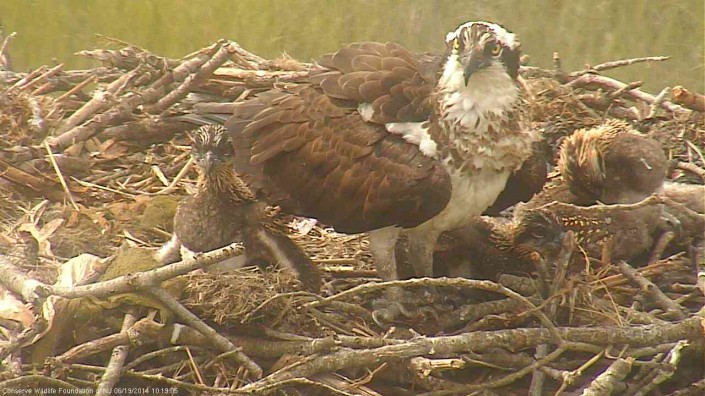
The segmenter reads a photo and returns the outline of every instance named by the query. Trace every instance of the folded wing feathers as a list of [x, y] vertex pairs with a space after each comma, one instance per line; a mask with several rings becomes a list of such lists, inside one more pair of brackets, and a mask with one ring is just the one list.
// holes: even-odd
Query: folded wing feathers
[[331, 55], [324, 56], [319, 64], [331, 70], [310, 77], [311, 82], [319, 85], [327, 95], [333, 98], [372, 104], [374, 112], [371, 121], [377, 123], [422, 121], [428, 119], [431, 109], [430, 104], [423, 101], [429, 97], [433, 88], [433, 73], [429, 73], [427, 63], [433, 62], [422, 57], [424, 64], [420, 64], [415, 54], [395, 43], [354, 43]]
[[[320, 64], [330, 70], [312, 72], [308, 84], [288, 85], [260, 94], [254, 99], [238, 104], [228, 125], [238, 150], [236, 165], [257, 176], [254, 182], [286, 210], [296, 214], [314, 217], [345, 232], [359, 232], [390, 225], [415, 226], [442, 210], [450, 196], [450, 180], [441, 165], [420, 153], [418, 147], [407, 143], [400, 137], [387, 132], [383, 123], [427, 120], [430, 114], [429, 97], [434, 85], [418, 71], [419, 65], [413, 53], [396, 44], [360, 43], [351, 45], [321, 59]], [[358, 103], [370, 103], [375, 113], [371, 123], [363, 120], [357, 112]]]

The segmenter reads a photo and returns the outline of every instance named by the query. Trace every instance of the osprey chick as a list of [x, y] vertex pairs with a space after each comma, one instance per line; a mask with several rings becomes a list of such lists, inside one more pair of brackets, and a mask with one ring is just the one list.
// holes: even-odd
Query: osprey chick
[[660, 144], [656, 141], [638, 132], [625, 122], [618, 120], [609, 120], [605, 123], [592, 129], [579, 129], [565, 139], [560, 149], [559, 170], [571, 192], [578, 197], [591, 202], [599, 201], [606, 204], [625, 203], [636, 203], [654, 193], [662, 191], [667, 169], [667, 158]]
[[204, 252], [223, 247], [238, 241], [244, 242], [245, 255], [226, 260], [218, 266], [227, 270], [247, 265], [257, 265], [262, 268], [273, 266], [287, 268], [295, 273], [306, 289], [317, 292], [321, 287], [321, 279], [317, 268], [297, 245], [289, 239], [284, 230], [267, 216], [265, 204], [257, 201], [249, 188], [236, 174], [232, 164], [232, 146], [223, 126], [204, 125], [192, 133], [192, 156], [199, 169], [199, 176], [196, 194], [185, 198], [178, 205], [174, 219], [174, 232], [171, 241], [160, 250], [157, 259], [162, 262], [175, 261], [179, 250], [182, 257], [188, 257], [197, 252]]

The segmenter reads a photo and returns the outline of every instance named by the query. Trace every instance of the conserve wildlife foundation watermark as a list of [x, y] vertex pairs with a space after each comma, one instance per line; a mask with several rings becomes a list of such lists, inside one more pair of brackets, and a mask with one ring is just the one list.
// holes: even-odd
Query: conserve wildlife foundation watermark
[[[39, 394], [44, 395], [93, 395], [96, 389], [90, 388], [79, 388], [69, 389], [65, 388], [31, 387], [19, 388], [4, 389], [0, 390], [0, 395], [35, 395]], [[117, 387], [112, 389], [111, 394], [114, 395], [177, 395], [178, 391], [176, 387], [133, 387], [123, 388]]]

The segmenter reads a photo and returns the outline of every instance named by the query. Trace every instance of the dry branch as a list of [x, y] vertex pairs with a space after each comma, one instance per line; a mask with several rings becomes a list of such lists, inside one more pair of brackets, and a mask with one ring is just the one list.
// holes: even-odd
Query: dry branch
[[[117, 384], [120, 379], [121, 373], [127, 359], [127, 354], [130, 350], [129, 345], [120, 345], [115, 348], [108, 364], [95, 391], [96, 395], [111, 395], [113, 392], [113, 387]], [[122, 328], [121, 333], [127, 332], [135, 323], [137, 319], [134, 315], [127, 313], [122, 323]]]
[[705, 112], [705, 95], [688, 91], [684, 87], [680, 86], [675, 86], [672, 90], [673, 101], [689, 109], [701, 112]]
[[633, 358], [628, 358], [624, 359], [618, 359], [603, 373], [594, 380], [587, 389], [582, 392], [582, 396], [592, 396], [609, 395], [616, 391], [620, 392], [624, 385], [622, 383], [631, 370], [634, 360]]
[[128, 292], [135, 289], [135, 285], [142, 284], [157, 284], [161, 282], [189, 272], [195, 269], [208, 266], [221, 261], [230, 257], [236, 256], [242, 253], [243, 249], [239, 243], [234, 243], [225, 247], [201, 254], [197, 255], [192, 258], [188, 258], [182, 261], [152, 270], [118, 277], [113, 279], [83, 286], [71, 287], [60, 287], [56, 286], [50, 287], [51, 293], [66, 298], [75, 298], [89, 296], [99, 297], [119, 293]]
[[[533, 347], [541, 343], [552, 343], [552, 338], [547, 329], [515, 329], [498, 331], [466, 333], [457, 336], [439, 337], [420, 337], [401, 344], [388, 346], [367, 350], [342, 350], [332, 354], [315, 357], [303, 364], [289, 370], [278, 371], [257, 382], [247, 385], [239, 390], [244, 391], [257, 392], [276, 382], [299, 377], [306, 377], [320, 372], [335, 371], [350, 367], [371, 367], [392, 359], [399, 359], [430, 355], [443, 356], [467, 352], [480, 352], [498, 348], [517, 350]], [[561, 339], [565, 341], [606, 346], [610, 344], [628, 344], [632, 346], [650, 345], [654, 343], [672, 342], [682, 340], [698, 340], [702, 335], [701, 318], [693, 317], [676, 324], [668, 324], [660, 326], [649, 326], [618, 328], [560, 328], [556, 329]]]
[[152, 105], [144, 106], [144, 112], [155, 114], [161, 113], [188, 94], [195, 85], [209, 77], [214, 71], [226, 61], [229, 54], [233, 53], [235, 49], [232, 43], [222, 40], [216, 53], [209, 59], [205, 62], [201, 63], [201, 59], [195, 58], [198, 63], [193, 64], [185, 63], [180, 66], [195, 69], [192, 74], [185, 78], [182, 84]]
[[625, 276], [632, 282], [639, 287], [641, 291], [648, 300], [665, 310], [669, 316], [679, 320], [684, 320], [687, 316], [682, 307], [677, 304], [667, 296], [653, 283], [641, 275], [633, 268], [625, 262], [620, 262], [618, 266], [621, 273]]
[[[619, 81], [608, 77], [594, 74], [585, 74], [569, 82], [566, 86], [573, 88], [578, 87], [589, 88], [593, 87], [606, 89], [612, 92], [627, 88], [629, 85]], [[638, 89], [632, 89], [625, 92], [625, 96], [636, 100], [640, 100], [648, 104], [656, 103], [656, 97]], [[677, 113], [687, 112], [686, 109], [667, 100], [664, 100], [660, 105], [661, 107], [670, 112]]]

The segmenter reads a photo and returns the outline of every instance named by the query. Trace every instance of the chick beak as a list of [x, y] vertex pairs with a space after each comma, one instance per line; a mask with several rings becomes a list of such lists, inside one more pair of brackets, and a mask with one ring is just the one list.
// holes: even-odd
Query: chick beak
[[469, 80], [472, 75], [479, 70], [489, 66], [490, 63], [485, 55], [483, 49], [473, 48], [469, 53], [464, 59], [464, 75], [465, 85], [467, 86]]
[[206, 174], [210, 174], [214, 167], [215, 163], [213, 156], [213, 153], [209, 152], [207, 152], [202, 161], [202, 166], [205, 173]]

